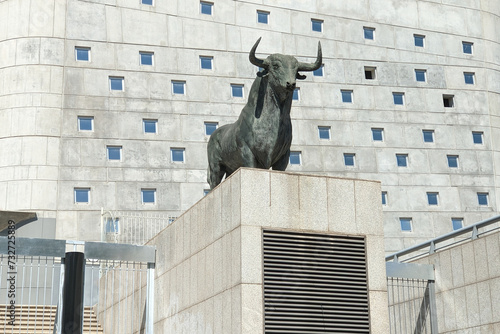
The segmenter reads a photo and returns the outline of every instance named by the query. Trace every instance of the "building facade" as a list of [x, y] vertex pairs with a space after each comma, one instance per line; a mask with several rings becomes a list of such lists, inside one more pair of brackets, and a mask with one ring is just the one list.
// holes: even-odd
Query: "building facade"
[[497, 214], [500, 165], [500, 37], [496, 32], [500, 22], [500, 5], [494, 0], [473, 1], [367, 0], [350, 2], [326, 0], [284, 1], [114, 0], [2, 0], [0, 6], [0, 210], [37, 211], [39, 220], [21, 229], [26, 235], [68, 239], [100, 240], [100, 211], [162, 212], [177, 217], [206, 193], [206, 144], [214, 127], [233, 122], [244, 105], [257, 70], [248, 60], [248, 52], [257, 39], [263, 36], [257, 52], [261, 58], [273, 53], [291, 54], [303, 61], [315, 60], [318, 40], [323, 45], [323, 68], [299, 82], [292, 109], [293, 135], [291, 163], [288, 171], [381, 181], [387, 251], [394, 251]]

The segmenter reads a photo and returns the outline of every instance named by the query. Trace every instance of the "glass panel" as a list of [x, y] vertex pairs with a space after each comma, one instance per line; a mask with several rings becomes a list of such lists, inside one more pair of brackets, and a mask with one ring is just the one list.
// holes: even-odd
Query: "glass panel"
[[142, 196], [142, 202], [145, 203], [154, 203], [155, 201], [155, 194], [156, 190], [152, 190], [141, 190]]
[[211, 3], [205, 2], [201, 2], [201, 13], [204, 14], [208, 15], [212, 15], [212, 8], [213, 4]]
[[75, 196], [75, 202], [80, 203], [88, 203], [89, 201], [89, 191], [91, 191], [87, 188], [85, 189], [76, 189], [74, 190]]
[[301, 161], [301, 153], [299, 152], [290, 152], [290, 156], [289, 163], [292, 165], [300, 165]]
[[347, 103], [352, 103], [352, 91], [341, 91], [342, 97], [342, 102]]
[[184, 149], [171, 149], [172, 159], [172, 161], [177, 162], [183, 162], [184, 160]]

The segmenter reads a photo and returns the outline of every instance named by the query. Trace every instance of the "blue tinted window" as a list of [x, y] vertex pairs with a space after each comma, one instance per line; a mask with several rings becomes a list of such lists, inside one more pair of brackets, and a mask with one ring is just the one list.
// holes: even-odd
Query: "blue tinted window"
[[123, 149], [119, 146], [107, 146], [108, 160], [120, 160], [121, 158], [121, 149]]
[[318, 126], [319, 138], [322, 139], [329, 140], [330, 138], [330, 127], [322, 126]]
[[462, 42], [463, 49], [463, 53], [468, 54], [472, 54], [473, 52], [473, 43], [467, 42]]
[[142, 204], [143, 203], [155, 203], [155, 201], [156, 189], [141, 189]]
[[322, 32], [322, 28], [323, 22], [322, 20], [317, 20], [313, 19], [311, 20], [312, 24], [312, 31], [321, 32]]
[[89, 196], [90, 188], [76, 188], [75, 187], [74, 192], [75, 203], [89, 203]]
[[434, 142], [434, 131], [432, 130], [422, 130], [423, 136], [424, 143], [425, 142]]
[[453, 230], [457, 230], [463, 228], [463, 219], [461, 218], [452, 218], [452, 226]]
[[172, 148], [171, 151], [171, 157], [173, 162], [184, 162], [184, 148]]
[[476, 144], [483, 144], [483, 132], [472, 132], [473, 138], [473, 143]]
[[214, 122], [205, 122], [205, 133], [206, 135], [210, 135], [217, 129], [218, 125], [218, 123]]
[[313, 72], [313, 76], [323, 76], [323, 69], [324, 65], [321, 65], [321, 67], [314, 71]]
[[269, 14], [268, 12], [258, 11], [257, 12], [257, 19], [259, 23], [268, 24], [268, 20]]
[[352, 103], [352, 96], [353, 92], [351, 91], [346, 90], [342, 90], [341, 92], [342, 98], [342, 102], [347, 103]]
[[364, 32], [364, 38], [369, 40], [373, 40], [374, 38], [374, 33], [375, 29], [373, 28], [365, 27], [363, 28]]
[[458, 156], [456, 155], [449, 155], [447, 156], [448, 166], [451, 168], [458, 168]]
[[210, 193], [210, 189], [204, 189], [203, 192], [203, 196], [205, 196], [209, 194]]
[[382, 191], [381, 195], [382, 197], [382, 205], [387, 205], [387, 193], [386, 191]]
[[153, 0], [141, 0], [142, 4], [149, 5], [153, 5]]
[[404, 103], [404, 94], [402, 93], [393, 93], [393, 100], [395, 105], [403, 105]]
[[301, 152], [293, 151], [289, 153], [291, 154], [290, 155], [289, 162], [292, 165], [300, 165], [301, 163]]
[[414, 35], [414, 45], [418, 47], [424, 47], [424, 44], [425, 36], [421, 35]]
[[112, 90], [123, 91], [123, 84], [124, 78], [120, 77], [111, 77], [109, 78], [110, 82], [110, 89]]
[[78, 116], [78, 130], [83, 131], [92, 131], [93, 129], [93, 117]]
[[78, 47], [76, 47], [75, 50], [76, 56], [76, 60], [79, 61], [89, 61], [90, 59], [90, 48]]
[[415, 70], [416, 81], [419, 82], [425, 82], [426, 80], [426, 70]]
[[200, 56], [200, 64], [202, 69], [212, 69], [212, 63], [213, 57], [205, 56]]
[[293, 94], [292, 99], [295, 100], [299, 100], [299, 94], [300, 96], [299, 91], [300, 89], [299, 88], [295, 88], [293, 92]]
[[157, 120], [148, 120], [144, 119], [143, 122], [144, 128], [144, 132], [147, 133], [157, 133]]
[[466, 84], [472, 84], [473, 86], [474, 82], [474, 73], [466, 72], [464, 72], [464, 79]]
[[400, 218], [400, 221], [401, 231], [410, 232], [412, 231], [412, 219], [410, 218]]
[[208, 15], [212, 15], [212, 13], [213, 3], [205, 2], [201, 1], [203, 2], [200, 2], [201, 9], [201, 13], [204, 14]]
[[235, 97], [243, 97], [243, 85], [232, 84], [231, 86], [232, 96]]
[[407, 161], [408, 155], [406, 154], [396, 154], [397, 162], [397, 166], [402, 167], [407, 167]]
[[479, 205], [486, 206], [488, 205], [488, 193], [477, 193], [478, 203]]
[[119, 218], [111, 219], [113, 218], [107, 218], [106, 220], [105, 227], [106, 233], [118, 233], [119, 231]]
[[383, 141], [383, 129], [377, 128], [373, 128], [371, 129], [372, 133], [372, 137], [373, 141]]
[[172, 85], [173, 93], [176, 94], [181, 94], [181, 95], [185, 94], [185, 82], [181, 81], [172, 81]]
[[141, 65], [153, 65], [153, 56], [154, 54], [150, 52], [140, 52], [140, 61]]
[[354, 166], [355, 162], [355, 154], [349, 153], [344, 153], [344, 162], [346, 166]]
[[438, 193], [430, 192], [427, 193], [428, 204], [431, 205], [438, 205]]

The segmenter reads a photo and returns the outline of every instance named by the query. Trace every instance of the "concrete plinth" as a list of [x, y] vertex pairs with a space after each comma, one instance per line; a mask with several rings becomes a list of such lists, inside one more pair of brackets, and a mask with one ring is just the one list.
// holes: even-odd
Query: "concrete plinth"
[[202, 333], [255, 334], [264, 333], [263, 272], [263, 230], [310, 232], [318, 234], [362, 236], [366, 246], [367, 282], [371, 333], [388, 333], [388, 312], [384, 254], [382, 215], [380, 197], [381, 191], [379, 182], [286, 173], [252, 169], [240, 169], [148, 243], [157, 247], [157, 259], [155, 285], [155, 333]]

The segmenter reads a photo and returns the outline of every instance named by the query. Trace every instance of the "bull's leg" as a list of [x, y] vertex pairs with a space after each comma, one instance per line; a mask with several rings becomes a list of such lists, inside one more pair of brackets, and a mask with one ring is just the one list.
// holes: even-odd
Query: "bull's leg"
[[277, 162], [272, 165], [272, 169], [274, 170], [285, 171], [285, 170], [287, 167], [289, 162], [290, 150], [287, 150], [287, 151]]
[[226, 173], [224, 169], [221, 169], [221, 165], [217, 163], [213, 164], [209, 164], [209, 165], [207, 173], [207, 182], [209, 183], [210, 187], [211, 190], [217, 186], [221, 182], [224, 175]]

